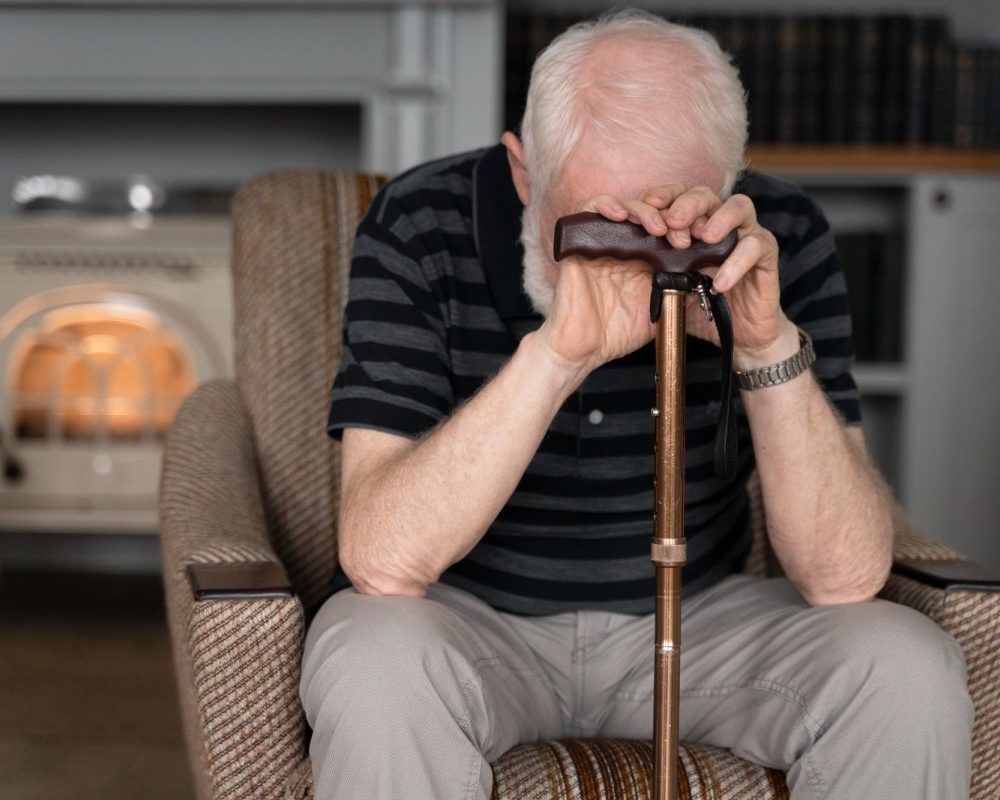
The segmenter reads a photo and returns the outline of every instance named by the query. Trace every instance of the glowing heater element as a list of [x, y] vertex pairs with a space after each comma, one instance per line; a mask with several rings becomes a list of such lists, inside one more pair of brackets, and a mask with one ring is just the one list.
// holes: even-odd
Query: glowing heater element
[[40, 324], [22, 337], [10, 363], [14, 428], [17, 438], [129, 439], [161, 435], [170, 425], [183, 398], [194, 389], [195, 377], [190, 356], [180, 335], [163, 327], [158, 317], [146, 309], [114, 303], [91, 303], [68, 306], [50, 311], [41, 318]]

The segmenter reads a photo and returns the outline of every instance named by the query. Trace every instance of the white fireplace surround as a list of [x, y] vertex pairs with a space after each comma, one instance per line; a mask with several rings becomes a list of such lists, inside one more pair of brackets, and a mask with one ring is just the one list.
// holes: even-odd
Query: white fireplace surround
[[3, 104], [253, 104], [357, 105], [361, 112], [358, 168], [393, 174], [424, 160], [493, 142], [500, 133], [502, 8], [496, 0], [270, 0], [40, 0], [0, 0], [0, 116]]
[[[355, 168], [392, 175], [425, 160], [496, 142], [500, 133], [503, 11], [494, 0], [0, 0], [0, 319], [10, 321], [13, 306], [37, 301], [72, 284], [93, 292], [112, 281], [115, 290], [174, 308], [211, 328], [205, 342], [218, 350], [217, 357], [197, 359], [197, 380], [231, 373], [231, 314], [228, 275], [228, 221], [219, 215], [182, 219], [156, 218], [149, 229], [132, 229], [123, 218], [6, 215], [15, 209], [7, 194], [21, 175], [51, 174], [120, 181], [140, 171], [168, 184], [228, 189], [264, 170], [280, 168]], [[77, 564], [79, 545], [58, 538], [63, 533], [111, 534], [155, 531], [159, 446], [140, 443], [72, 443], [57, 450], [46, 443], [13, 442], [9, 414], [0, 389], [0, 430], [26, 469], [20, 482], [0, 481], [0, 562], [20, 560], [25, 548], [38, 550], [43, 562], [65, 549], [69, 563]], [[80, 266], [113, 261], [118, 251], [152, 256], [183, 252], [195, 267], [188, 276], [151, 275], [148, 270]], [[155, 541], [148, 541], [125, 568], [155, 566]], [[96, 560], [100, 569], [112, 565], [122, 545], [108, 542]], [[16, 338], [0, 336], [0, 369]], [[52, 534], [43, 545], [32, 541], [30, 531]]]

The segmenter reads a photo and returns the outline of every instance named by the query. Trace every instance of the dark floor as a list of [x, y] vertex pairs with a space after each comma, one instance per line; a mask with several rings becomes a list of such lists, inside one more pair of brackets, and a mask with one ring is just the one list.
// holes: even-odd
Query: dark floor
[[194, 796], [185, 756], [159, 576], [114, 575], [5, 571], [0, 574], [0, 795], [6, 800], [135, 800], [189, 800]]

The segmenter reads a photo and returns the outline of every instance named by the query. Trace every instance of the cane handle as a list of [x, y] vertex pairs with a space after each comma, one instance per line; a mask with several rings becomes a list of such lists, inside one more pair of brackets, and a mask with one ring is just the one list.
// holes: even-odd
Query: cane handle
[[701, 266], [721, 264], [732, 252], [738, 242], [735, 230], [718, 243], [712, 244], [694, 239], [690, 247], [683, 249], [673, 248], [664, 237], [651, 235], [640, 225], [626, 221], [616, 222], [594, 212], [581, 212], [562, 217], [556, 221], [554, 236], [554, 257], [558, 261], [567, 256], [580, 256], [590, 259], [609, 257], [619, 261], [643, 260], [655, 270], [669, 272], [690, 272]]

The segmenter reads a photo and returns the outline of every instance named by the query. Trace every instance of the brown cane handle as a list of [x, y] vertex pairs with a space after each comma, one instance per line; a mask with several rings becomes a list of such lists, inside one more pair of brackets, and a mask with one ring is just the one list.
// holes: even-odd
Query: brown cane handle
[[637, 259], [645, 261], [656, 270], [668, 272], [690, 272], [701, 266], [720, 264], [734, 251], [738, 236], [734, 230], [716, 245], [694, 239], [690, 248], [682, 249], [673, 248], [664, 237], [651, 235], [640, 225], [626, 221], [616, 222], [594, 212], [582, 212], [562, 217], [556, 221], [554, 237], [554, 257], [558, 261], [567, 256], [580, 256], [590, 259], [608, 257], [621, 261]]

